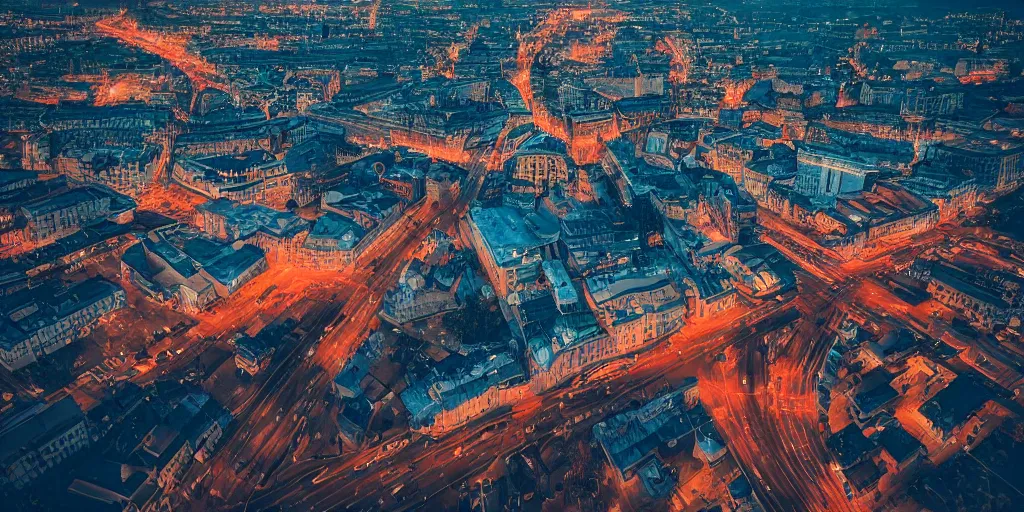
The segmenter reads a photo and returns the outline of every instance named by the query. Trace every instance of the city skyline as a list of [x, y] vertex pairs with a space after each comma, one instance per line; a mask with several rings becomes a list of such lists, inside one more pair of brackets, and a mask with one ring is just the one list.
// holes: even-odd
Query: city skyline
[[255, 510], [658, 511], [1010, 511], [1024, 496], [1024, 473], [1012, 464], [1024, 451], [1024, 12], [1018, 2], [730, 0], [724, 2], [459, 0], [198, 0], [41, 2], [10, 0], [0, 10], [0, 494], [5, 510], [238, 511]]

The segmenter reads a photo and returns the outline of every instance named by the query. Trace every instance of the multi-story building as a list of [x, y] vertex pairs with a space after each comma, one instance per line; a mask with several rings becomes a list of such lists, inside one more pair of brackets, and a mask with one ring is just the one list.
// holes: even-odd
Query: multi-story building
[[981, 198], [980, 191], [975, 179], [967, 176], [960, 170], [956, 170], [927, 161], [915, 166], [911, 176], [898, 182], [904, 187], [914, 193], [931, 200], [939, 209], [940, 221], [944, 222], [953, 220], [962, 215], [971, 213], [974, 208], [978, 205]]
[[777, 215], [784, 221], [801, 227], [809, 231], [820, 248], [832, 257], [847, 260], [855, 258], [865, 259], [890, 252], [897, 247], [894, 243], [925, 232], [935, 227], [939, 221], [939, 208], [926, 198], [913, 193], [894, 183], [881, 181], [874, 184], [869, 190], [836, 196], [832, 207], [824, 207], [819, 204], [813, 204], [807, 197], [781, 187], [772, 186], [762, 206]]
[[279, 211], [258, 204], [241, 204], [221, 198], [197, 205], [195, 209], [195, 224], [206, 233], [224, 242], [247, 241], [261, 234], [281, 238], [289, 237], [308, 229], [309, 222], [292, 213]]
[[791, 158], [767, 159], [749, 163], [742, 170], [743, 178], [742, 182], [744, 190], [757, 202], [763, 201], [767, 195], [770, 185], [775, 182], [792, 184], [796, 177], [795, 159]]
[[863, 190], [867, 186], [870, 175], [877, 173], [877, 169], [869, 164], [845, 155], [838, 154], [821, 147], [801, 144], [797, 152], [797, 172], [794, 191], [816, 201], [828, 202], [839, 195]]
[[411, 416], [410, 423], [414, 430], [436, 434], [447, 433], [502, 407], [510, 405], [524, 396], [522, 383], [527, 379], [517, 356], [506, 350], [494, 351], [476, 348], [466, 355], [452, 354], [436, 365], [424, 379], [412, 381], [400, 396]]
[[74, 183], [82, 184], [95, 183], [104, 185], [118, 192], [129, 196], [136, 197], [152, 184], [156, 169], [159, 164], [160, 149], [152, 146], [146, 146], [141, 149], [123, 148], [101, 148], [86, 150], [79, 149], [66, 151], [60, 156], [54, 159], [54, 171], [65, 176]]
[[0, 321], [0, 364], [10, 370], [18, 369], [34, 362], [39, 358], [66, 346], [86, 333], [93, 324], [103, 316], [126, 305], [125, 291], [115, 284], [100, 278], [92, 278], [63, 289], [53, 282], [38, 288], [24, 290], [4, 300], [5, 313]]
[[568, 268], [578, 275], [589, 275], [593, 273], [611, 271], [630, 264], [634, 254], [640, 250], [639, 234], [612, 208], [578, 208], [571, 211], [560, 221], [561, 227], [559, 243], [566, 250]]
[[1000, 195], [1013, 190], [1024, 180], [1024, 145], [1009, 144], [997, 145], [979, 142], [975, 143], [949, 144], [945, 143], [929, 146], [925, 153], [925, 159], [937, 165], [944, 166], [973, 178], [984, 195]]
[[570, 161], [565, 151], [564, 143], [547, 134], [539, 134], [521, 144], [516, 151], [505, 164], [510, 180], [522, 180], [533, 184], [537, 193], [542, 194], [557, 185], [566, 186], [569, 179]]
[[637, 409], [612, 416], [596, 424], [593, 428], [593, 435], [612, 467], [616, 485], [621, 487], [636, 479], [647, 495], [656, 499], [665, 498], [673, 492], [676, 480], [670, 477], [670, 466], [661, 458], [673, 450], [687, 449], [692, 446], [695, 453], [701, 452], [710, 456], [704, 458], [710, 462], [720, 460], [725, 453], [725, 444], [715, 428], [712, 420], [699, 403], [696, 379], [688, 379], [682, 387], [655, 398]]
[[232, 245], [222, 243], [192, 228], [178, 224], [152, 230], [143, 240], [127, 249], [121, 259], [121, 272], [124, 279], [134, 284], [150, 297], [159, 301], [171, 301], [180, 309], [190, 312], [203, 310], [218, 299], [228, 297], [253, 278], [266, 270], [268, 266], [263, 250], [251, 244], [244, 244], [236, 250]]
[[194, 461], [205, 462], [212, 456], [214, 450], [231, 418], [230, 413], [206, 393], [192, 393], [179, 403], [161, 423], [151, 428], [129, 457], [127, 464], [138, 468], [146, 468], [148, 472], [155, 475], [155, 482], [162, 489], [171, 490], [178, 484], [181, 478]]
[[635, 271], [625, 270], [610, 274], [604, 274], [586, 278], [584, 287], [586, 300], [602, 326], [612, 337], [630, 342], [634, 348], [675, 331], [682, 327], [687, 308], [684, 294], [661, 268], [648, 268]]
[[955, 90], [947, 91], [928, 90], [920, 88], [911, 88], [906, 91], [905, 97], [901, 105], [901, 114], [907, 116], [944, 116], [953, 114], [963, 108], [964, 92]]
[[601, 161], [601, 166], [606, 175], [610, 177], [617, 190], [621, 202], [627, 206], [631, 206], [636, 198], [646, 197], [651, 191], [659, 189], [658, 184], [668, 184], [674, 181], [676, 173], [674, 169], [654, 165], [646, 159], [637, 156], [635, 146], [628, 140], [621, 138], [608, 142], [605, 154]]
[[705, 224], [723, 237], [735, 243], [744, 243], [753, 237], [753, 229], [756, 224], [756, 205], [749, 195], [721, 173], [712, 173], [704, 175], [696, 185], [698, 196], [696, 225]]
[[136, 203], [132, 199], [100, 185], [88, 185], [71, 189], [19, 206], [16, 214], [25, 220], [24, 234], [25, 239], [37, 243], [46, 243], [72, 234], [87, 226], [107, 220], [122, 224], [132, 221]]
[[8, 416], [0, 426], [0, 462], [3, 470], [0, 474], [0, 486], [11, 485], [18, 489], [25, 487], [73, 455], [88, 447], [90, 443], [87, 420], [81, 409], [72, 397], [68, 396], [56, 402], [35, 404], [23, 410], [4, 413]]
[[931, 267], [927, 289], [933, 299], [955, 310], [972, 323], [990, 330], [995, 324], [1008, 322], [1011, 310], [1010, 304], [994, 290], [984, 288], [974, 283], [971, 274], [959, 268], [938, 262]]
[[297, 180], [297, 176], [289, 170], [284, 159], [277, 159], [267, 151], [260, 149], [247, 152], [240, 155], [220, 155], [197, 158], [179, 158], [175, 162], [172, 176], [175, 182], [205, 197], [212, 199], [224, 198], [243, 203], [258, 203], [273, 207], [283, 208], [292, 197]]
[[635, 59], [636, 71], [634, 78], [634, 86], [633, 95], [638, 97], [648, 95], [663, 95], [665, 92], [665, 83], [669, 75], [669, 62], [667, 57], [663, 58], [648, 58], [639, 58]]
[[513, 208], [503, 206], [494, 208], [473, 207], [467, 217], [469, 238], [486, 274], [499, 297], [506, 298], [512, 293], [535, 281], [541, 272], [540, 266], [545, 250], [558, 240], [558, 223], [553, 219], [544, 219], [541, 214], [531, 213], [525, 217]]

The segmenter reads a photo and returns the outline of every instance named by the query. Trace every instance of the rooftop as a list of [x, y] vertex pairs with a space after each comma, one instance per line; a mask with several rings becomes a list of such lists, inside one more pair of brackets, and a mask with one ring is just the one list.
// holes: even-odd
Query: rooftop
[[504, 266], [515, 264], [517, 260], [521, 261], [523, 257], [531, 251], [547, 244], [550, 240], [542, 239], [531, 227], [517, 210], [510, 207], [502, 206], [493, 208], [473, 207], [470, 212], [470, 219], [480, 232], [487, 247], [499, 265]]
[[694, 380], [682, 388], [654, 399], [635, 410], [616, 415], [596, 424], [593, 428], [594, 437], [600, 443], [613, 466], [623, 475], [639, 465], [660, 448], [678, 440], [711, 421], [706, 415], [691, 416], [688, 412], [701, 406], [692, 407], [686, 403], [685, 395], [688, 388], [697, 384]]
[[937, 393], [932, 399], [920, 406], [919, 411], [936, 428], [946, 434], [950, 433], [952, 429], [961, 424], [982, 407], [992, 396], [988, 389], [978, 383], [968, 375], [961, 375], [954, 379], [948, 386]]
[[0, 428], [0, 437], [4, 442], [0, 444], [0, 460], [6, 465], [11, 463], [26, 450], [32, 450], [56, 436], [61, 434], [75, 424], [85, 420], [81, 409], [71, 396], [69, 396], [51, 404], [40, 404], [9, 419]]
[[308, 228], [308, 222], [293, 213], [278, 211], [262, 205], [254, 204], [242, 204], [223, 198], [218, 198], [196, 206], [197, 211], [207, 213], [222, 218], [231, 239], [245, 239], [259, 231], [279, 237], [290, 237]]

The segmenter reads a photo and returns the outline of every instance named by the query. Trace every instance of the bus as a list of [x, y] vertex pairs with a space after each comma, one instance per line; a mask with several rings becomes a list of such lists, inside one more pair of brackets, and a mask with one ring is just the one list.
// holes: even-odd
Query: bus
[[277, 285], [273, 284], [264, 291], [256, 300], [256, 304], [262, 304], [269, 296], [273, 291], [277, 289]]

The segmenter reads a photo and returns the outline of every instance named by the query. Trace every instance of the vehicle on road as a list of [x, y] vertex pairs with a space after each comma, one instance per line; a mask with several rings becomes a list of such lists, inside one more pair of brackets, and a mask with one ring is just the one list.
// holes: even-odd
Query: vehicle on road
[[593, 412], [591, 409], [585, 412], [578, 415], [574, 417], [573, 422], [575, 424], [581, 423], [592, 416]]
[[410, 443], [410, 438], [406, 436], [394, 440], [387, 443], [380, 449], [383, 454], [389, 454], [394, 452], [400, 450], [405, 447]]

